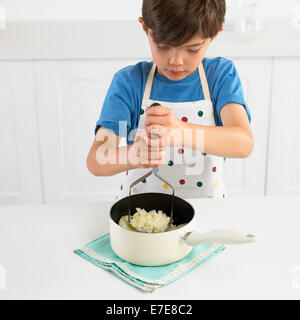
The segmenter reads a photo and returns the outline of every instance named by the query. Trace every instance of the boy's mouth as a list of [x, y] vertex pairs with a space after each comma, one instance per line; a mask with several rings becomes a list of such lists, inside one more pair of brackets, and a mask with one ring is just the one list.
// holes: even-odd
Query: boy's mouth
[[183, 74], [184, 71], [180, 71], [170, 70], [168, 71], [173, 75], [179, 75]]

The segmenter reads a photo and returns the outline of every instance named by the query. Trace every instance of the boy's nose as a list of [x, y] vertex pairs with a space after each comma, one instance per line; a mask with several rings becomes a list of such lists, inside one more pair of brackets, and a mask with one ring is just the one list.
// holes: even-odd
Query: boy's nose
[[180, 54], [176, 53], [174, 53], [170, 55], [169, 62], [170, 65], [179, 66], [183, 64], [183, 60]]
[[169, 64], [173, 66], [179, 66], [183, 65], [183, 62], [181, 58], [175, 57], [173, 58], [171, 58]]

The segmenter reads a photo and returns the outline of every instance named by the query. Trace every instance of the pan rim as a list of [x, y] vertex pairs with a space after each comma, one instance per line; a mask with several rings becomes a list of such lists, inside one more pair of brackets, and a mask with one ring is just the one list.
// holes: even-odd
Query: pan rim
[[[111, 206], [109, 216], [110, 221], [114, 223], [117, 227], [129, 232], [134, 232], [136, 235], [136, 233], [152, 235], [160, 235], [164, 233], [166, 233], [171, 234], [171, 233], [182, 229], [185, 228], [192, 223], [195, 219], [195, 210], [192, 204], [188, 202], [188, 201], [175, 195], [173, 196], [185, 202], [193, 209], [193, 216], [191, 220], [184, 226], [178, 229], [176, 229], [169, 231], [155, 232], [149, 233], [147, 232], [137, 231], [126, 229], [122, 227], [116, 222], [114, 220], [112, 217], [112, 209], [116, 204], [124, 199], [128, 198], [128, 196], [120, 199]], [[153, 194], [157, 194], [170, 195], [168, 194], [157, 192], [150, 192], [149, 193]], [[141, 193], [139, 194], [133, 195], [130, 197], [132, 197], [145, 194], [147, 193]], [[127, 213], [123, 215], [122, 216], [122, 217], [126, 215]]]
[[188, 225], [192, 223], [194, 220], [195, 216], [193, 216], [192, 220], [182, 227], [180, 228], [169, 231], [155, 232], [147, 232], [137, 231], [126, 229], [122, 227], [112, 219], [111, 215], [110, 217], [110, 221], [112, 221], [116, 226], [122, 230], [125, 230], [127, 232], [132, 232], [136, 234], [145, 234], [153, 236], [154, 235], [160, 235], [165, 233], [166, 234], [171, 234], [173, 232], [177, 232], [182, 229], [188, 227]]

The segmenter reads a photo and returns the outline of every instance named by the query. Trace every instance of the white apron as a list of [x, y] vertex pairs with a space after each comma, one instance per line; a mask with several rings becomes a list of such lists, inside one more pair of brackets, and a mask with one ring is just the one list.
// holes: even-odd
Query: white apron
[[[184, 199], [203, 198], [227, 198], [223, 176], [223, 170], [224, 158], [198, 151], [185, 148], [175, 147], [167, 147], [163, 164], [159, 168], [155, 168], [159, 175], [173, 187], [175, 192], [174, 195]], [[171, 109], [178, 119], [195, 124], [210, 126], [215, 126], [212, 103], [205, 73], [202, 63], [200, 64], [198, 69], [205, 100], [189, 102], [177, 102], [175, 103], [163, 101], [151, 100], [150, 95], [154, 75], [157, 66], [153, 63], [152, 69], [149, 73], [143, 97], [138, 129], [143, 129], [146, 117], [146, 108], [155, 102], [161, 105]], [[167, 193], [172, 194], [172, 190], [169, 185], [165, 183], [153, 174], [132, 188], [132, 195], [140, 193], [152, 192]], [[129, 196], [129, 185], [153, 169], [149, 168], [139, 168], [123, 172], [124, 176], [119, 188], [116, 200]]]

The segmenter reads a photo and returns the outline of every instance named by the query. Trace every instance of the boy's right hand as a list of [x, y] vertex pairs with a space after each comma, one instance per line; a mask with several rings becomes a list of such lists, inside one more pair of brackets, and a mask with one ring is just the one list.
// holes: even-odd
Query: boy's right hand
[[129, 163], [133, 165], [136, 168], [152, 168], [162, 166], [165, 154], [165, 147], [163, 144], [162, 137], [157, 138], [153, 139], [147, 133], [144, 129], [138, 129], [136, 135], [134, 143], [130, 146], [128, 154], [128, 159]]

